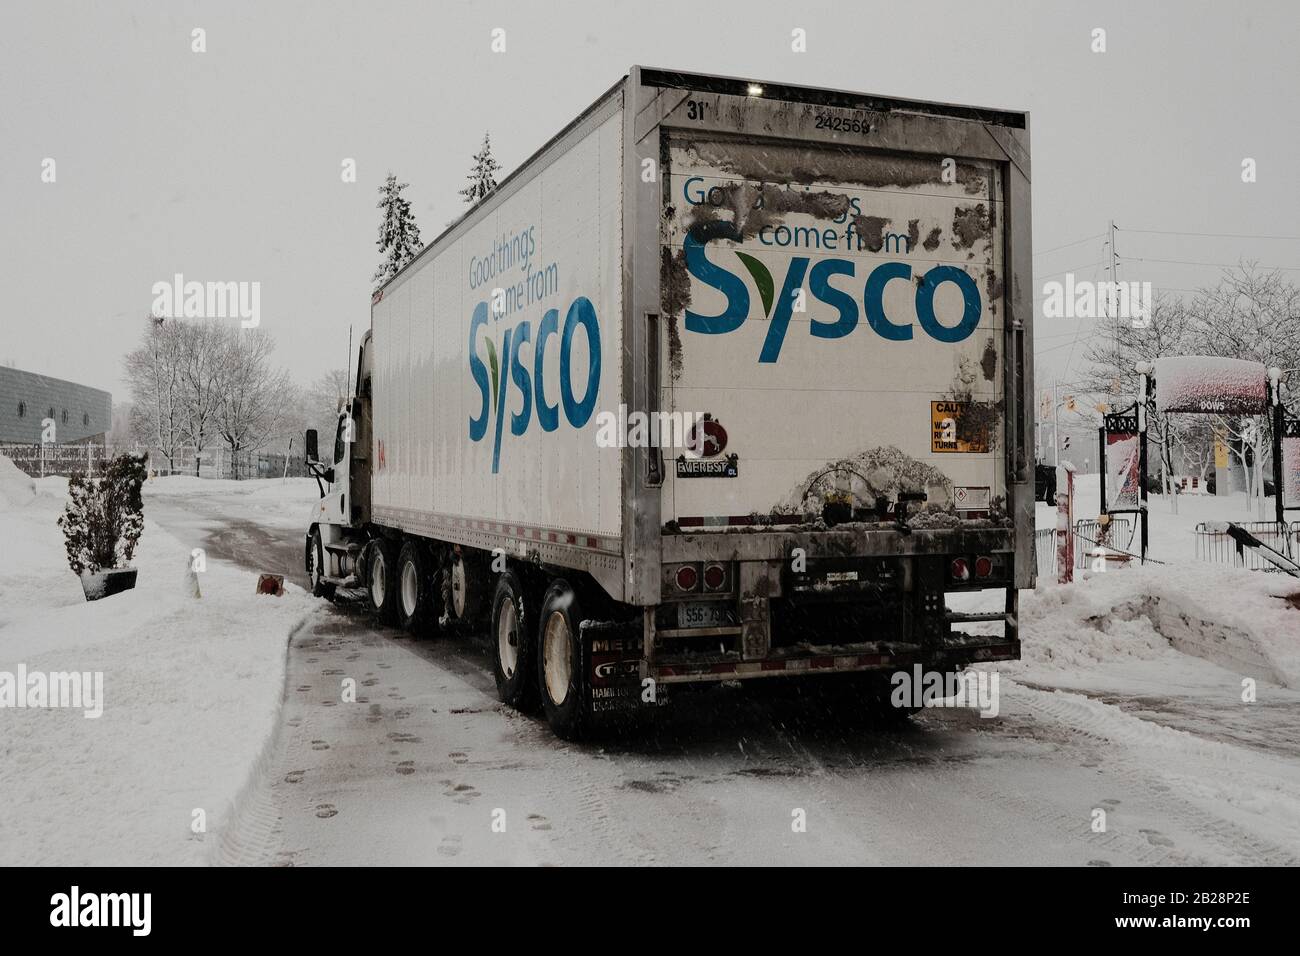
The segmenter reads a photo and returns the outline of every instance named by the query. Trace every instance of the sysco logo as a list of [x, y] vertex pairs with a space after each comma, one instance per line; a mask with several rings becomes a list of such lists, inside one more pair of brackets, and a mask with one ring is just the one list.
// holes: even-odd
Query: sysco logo
[[[498, 473], [510, 379], [521, 402], [519, 411], [510, 413], [510, 434], [521, 437], [530, 427], [536, 406], [536, 418], [543, 431], [552, 432], [560, 426], [560, 409], [571, 428], [581, 428], [592, 416], [598, 396], [601, 371], [601, 343], [599, 323], [593, 304], [585, 297], [577, 297], [569, 307], [561, 330], [558, 309], [547, 310], [538, 324], [534, 340], [531, 320], [519, 321], [503, 333], [499, 358], [494, 341], [485, 331], [491, 313], [486, 300], [475, 307], [470, 323], [468, 352], [471, 375], [481, 394], [479, 413], [469, 420], [469, 437], [477, 443], [486, 436], [490, 420], [494, 419], [492, 473]], [[589, 355], [586, 379], [580, 395], [575, 391], [571, 363], [575, 336], [580, 328], [585, 332]], [[546, 348], [559, 347], [558, 402], [548, 399], [558, 389], [544, 378]], [[481, 336], [487, 356], [487, 364], [480, 358], [478, 344]], [[550, 340], [558, 334], [560, 342], [552, 344]]]
[[[751, 276], [760, 295], [769, 324], [758, 362], [774, 363], [778, 360], [798, 293], [807, 280], [809, 294], [838, 311], [838, 320], [810, 319], [810, 334], [816, 338], [835, 339], [849, 335], [859, 324], [859, 299], [830, 284], [831, 276], [855, 277], [855, 260], [839, 258], [820, 258], [814, 263], [806, 256], [791, 257], [778, 295], [771, 271], [758, 259], [736, 249], [736, 256]], [[959, 267], [943, 265], [930, 268], [915, 284], [915, 316], [922, 330], [936, 341], [956, 344], [972, 334], [980, 321], [982, 304], [975, 280]], [[726, 295], [727, 305], [722, 313], [710, 317], [687, 309], [684, 322], [688, 331], [706, 334], [723, 334], [737, 330], [747, 319], [750, 311], [750, 291], [743, 278], [706, 258], [705, 248], [710, 239], [721, 238], [738, 242], [742, 239], [733, 223], [714, 221], [693, 226], [684, 241], [687, 270], [692, 277]], [[885, 262], [875, 267], [866, 277], [861, 300], [866, 321], [877, 335], [889, 341], [910, 341], [914, 334], [914, 323], [886, 315], [883, 300], [886, 284], [893, 280], [913, 281], [912, 265], [902, 262]], [[951, 282], [962, 295], [963, 313], [956, 325], [943, 325], [935, 314], [934, 299], [940, 285]]]

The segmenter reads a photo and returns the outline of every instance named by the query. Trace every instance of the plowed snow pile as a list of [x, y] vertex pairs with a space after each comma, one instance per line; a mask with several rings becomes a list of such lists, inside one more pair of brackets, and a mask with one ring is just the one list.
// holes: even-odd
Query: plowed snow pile
[[[254, 596], [255, 576], [210, 559], [199, 578], [203, 598], [191, 597], [185, 584], [191, 549], [203, 543], [178, 541], [147, 518], [134, 563], [139, 570], [137, 589], [91, 603], [85, 602], [79, 581], [68, 568], [58, 518], [66, 499], [66, 479], [30, 479], [0, 456], [0, 535], [8, 558], [0, 568], [0, 680], [13, 688], [19, 673], [102, 672], [103, 715], [88, 718], [83, 708], [0, 705], [0, 864], [141, 865], [206, 863], [279, 718], [287, 636], [314, 606], [310, 598], [290, 585], [284, 597]], [[201, 809], [207, 832], [192, 830]]]
[[1023, 669], [1028, 665], [1072, 670], [1123, 659], [1153, 660], [1172, 647], [1235, 672], [1291, 688], [1300, 688], [1300, 612], [1285, 599], [1290, 595], [1300, 596], [1300, 580], [1286, 576], [1195, 563], [1177, 566], [1148, 566], [1097, 573], [1082, 573], [1073, 585], [1046, 584], [1022, 596], [1021, 612]]

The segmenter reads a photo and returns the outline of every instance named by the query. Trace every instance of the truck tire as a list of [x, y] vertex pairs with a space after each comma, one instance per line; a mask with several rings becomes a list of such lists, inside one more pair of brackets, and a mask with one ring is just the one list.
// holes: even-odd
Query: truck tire
[[485, 603], [485, 593], [489, 580], [486, 565], [472, 560], [460, 553], [451, 553], [447, 565], [444, 591], [449, 620], [457, 624], [471, 626], [479, 622]]
[[574, 590], [565, 580], [557, 579], [551, 583], [542, 599], [537, 642], [537, 683], [545, 715], [554, 733], [563, 739], [572, 740], [581, 738], [586, 730], [589, 702], [589, 685], [584, 668], [579, 623], [582, 619]]
[[409, 633], [415, 635], [425, 631], [437, 615], [436, 608], [437, 604], [432, 563], [423, 547], [414, 540], [409, 540], [403, 544], [397, 561], [396, 580], [396, 602], [398, 622], [403, 629]]
[[534, 706], [536, 696], [533, 661], [536, 605], [520, 576], [508, 569], [500, 575], [492, 602], [491, 637], [493, 652], [494, 675], [500, 700], [518, 709], [525, 710]]
[[367, 572], [366, 582], [369, 596], [369, 604], [372, 611], [381, 623], [391, 625], [396, 623], [397, 615], [396, 548], [393, 542], [377, 537], [368, 545]]
[[335, 585], [322, 580], [325, 573], [324, 553], [322, 539], [318, 528], [314, 527], [306, 548], [306, 570], [312, 593], [315, 597], [333, 600], [335, 593]]

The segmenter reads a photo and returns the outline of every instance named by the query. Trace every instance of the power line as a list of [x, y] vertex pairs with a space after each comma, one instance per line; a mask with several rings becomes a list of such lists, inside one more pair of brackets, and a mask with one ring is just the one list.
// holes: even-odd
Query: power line
[[1200, 237], [1269, 240], [1300, 241], [1300, 236], [1238, 234], [1176, 231], [1160, 230], [1130, 229], [1126, 228], [1119, 231], [1149, 234]]
[[[1072, 347], [1077, 344], [1077, 340], [1071, 340], [1073, 341], [1058, 344], [1048, 348], [1040, 350], [1036, 349], [1034, 354], [1036, 356], [1049, 353], [1061, 349], [1068, 347]], [[1067, 369], [1069, 365], [1067, 361]]]
[[1095, 235], [1085, 237], [1081, 239], [1045, 250], [1039, 251], [1033, 253], [1034, 257], [1048, 254], [1102, 237], [1103, 232]]
[[1036, 280], [1064, 274], [1070, 272], [1075, 272], [1100, 265], [1103, 260], [1098, 261], [1075, 266], [1055, 272], [1042, 274], [1035, 274], [1033, 278]]
[[[1207, 267], [1234, 268], [1240, 267], [1241, 263], [1229, 263], [1168, 259], [1133, 257], [1123, 257], [1126, 261], [1180, 264]], [[1256, 265], [1255, 268], [1266, 271], [1272, 270], [1281, 271], [1300, 271], [1300, 266], [1277, 266], [1273, 265], [1265, 266]]]

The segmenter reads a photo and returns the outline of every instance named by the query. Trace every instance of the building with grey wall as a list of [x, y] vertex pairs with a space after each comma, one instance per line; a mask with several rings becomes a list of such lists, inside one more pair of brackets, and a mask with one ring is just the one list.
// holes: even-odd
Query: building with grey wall
[[102, 443], [112, 424], [112, 398], [109, 392], [61, 379], [8, 367], [0, 367], [0, 444], [33, 444], [41, 442], [46, 419], [54, 422], [54, 442], [58, 444]]

